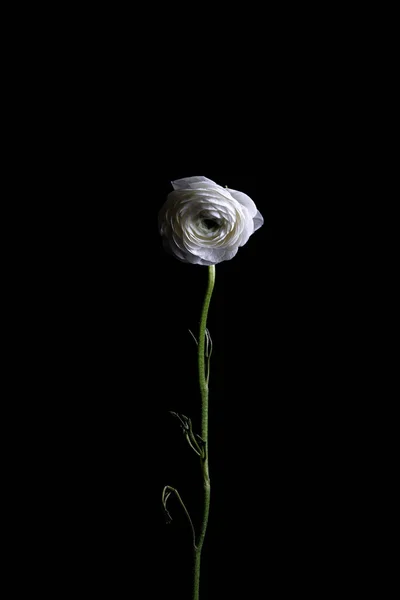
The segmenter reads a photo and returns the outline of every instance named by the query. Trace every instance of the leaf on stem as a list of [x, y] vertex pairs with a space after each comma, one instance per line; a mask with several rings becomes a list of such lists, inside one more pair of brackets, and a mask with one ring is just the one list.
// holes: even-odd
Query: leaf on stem
[[168, 525], [172, 521], [172, 517], [167, 509], [167, 502], [172, 493], [174, 494], [181, 505], [189, 522], [191, 528], [194, 548], [196, 547], [196, 538], [194, 526], [189, 513], [178, 491], [170, 486], [165, 486], [162, 493], [162, 503], [167, 522]]
[[207, 384], [208, 386], [210, 374], [210, 361], [213, 347], [212, 340], [209, 330], [206, 327], [205, 334], [206, 341], [205, 348], [205, 356], [207, 360], [206, 373], [205, 375]]
[[196, 344], [197, 346], [198, 344], [198, 342], [195, 336], [191, 330], [190, 329], [188, 330], [194, 340]]
[[162, 493], [162, 502], [165, 516], [167, 524], [168, 524], [172, 521], [172, 517], [168, 510], [167, 509], [167, 502], [172, 492], [172, 488], [169, 487], [171, 486], [165, 486]]
[[184, 434], [189, 445], [198, 456], [203, 459], [205, 458], [205, 443], [203, 439], [197, 434], [193, 432], [191, 419], [182, 414], [171, 411], [169, 412], [178, 418], [180, 422], [181, 428]]

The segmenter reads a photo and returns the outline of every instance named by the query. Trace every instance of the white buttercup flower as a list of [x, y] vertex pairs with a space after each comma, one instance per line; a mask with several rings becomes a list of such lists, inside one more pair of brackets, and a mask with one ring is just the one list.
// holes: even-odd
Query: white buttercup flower
[[263, 223], [263, 218], [251, 198], [242, 192], [220, 186], [206, 177], [191, 177], [172, 181], [174, 191], [169, 194], [166, 202], [159, 213], [159, 229], [162, 236], [165, 249], [183, 262], [204, 265], [213, 265], [233, 258], [238, 250]]

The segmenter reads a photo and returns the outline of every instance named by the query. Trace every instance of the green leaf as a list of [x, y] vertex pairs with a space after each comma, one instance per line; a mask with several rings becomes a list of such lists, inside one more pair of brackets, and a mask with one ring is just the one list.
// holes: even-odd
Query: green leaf
[[162, 493], [162, 502], [165, 516], [167, 524], [168, 524], [172, 521], [172, 517], [168, 510], [167, 509], [167, 502], [172, 492], [172, 488], [169, 486], [165, 486]]
[[193, 432], [191, 419], [182, 414], [170, 411], [171, 414], [179, 419], [182, 430], [184, 434], [189, 445], [197, 455], [203, 459], [205, 458], [205, 453], [206, 453], [204, 440], [197, 434]]

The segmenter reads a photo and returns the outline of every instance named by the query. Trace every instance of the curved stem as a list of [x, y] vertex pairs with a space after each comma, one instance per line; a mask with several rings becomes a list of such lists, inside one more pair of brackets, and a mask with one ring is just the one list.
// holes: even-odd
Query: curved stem
[[215, 281], [215, 265], [213, 265], [208, 267], [208, 284], [203, 304], [200, 323], [200, 327], [198, 345], [198, 364], [199, 380], [202, 404], [201, 436], [206, 444], [208, 437], [208, 384], [206, 376], [205, 352], [206, 329], [208, 312]]
[[210, 483], [208, 461], [208, 399], [209, 395], [208, 380], [208, 372], [206, 375], [205, 347], [207, 318], [211, 298], [215, 281], [215, 265], [208, 266], [208, 284], [203, 304], [200, 323], [200, 328], [198, 344], [198, 367], [202, 409], [201, 410], [201, 436], [205, 444], [205, 451], [204, 458], [201, 458], [201, 465], [203, 480], [203, 515], [199, 534], [194, 547], [194, 566], [193, 571], [194, 575], [193, 596], [193, 600], [199, 600], [200, 582], [200, 575], [201, 553], [207, 528], [210, 503]]

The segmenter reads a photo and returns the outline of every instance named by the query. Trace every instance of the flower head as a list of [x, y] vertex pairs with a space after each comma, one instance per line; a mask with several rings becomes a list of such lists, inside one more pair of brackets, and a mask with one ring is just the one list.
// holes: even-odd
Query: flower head
[[188, 177], [171, 182], [174, 189], [169, 195], [159, 214], [159, 227], [165, 249], [183, 262], [204, 265], [213, 265], [233, 258], [238, 250], [263, 223], [263, 218], [251, 198], [242, 192], [220, 186], [206, 177]]

